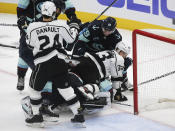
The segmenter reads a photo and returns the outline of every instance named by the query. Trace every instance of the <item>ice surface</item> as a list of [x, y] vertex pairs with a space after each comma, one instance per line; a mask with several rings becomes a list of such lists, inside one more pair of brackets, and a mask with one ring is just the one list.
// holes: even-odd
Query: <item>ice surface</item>
[[[21, 98], [22, 98], [28, 94], [27, 88], [28, 86], [28, 82], [31, 70], [28, 71], [25, 84], [27, 86], [21, 95], [16, 89], [17, 77], [16, 73], [18, 58], [18, 49], [13, 49], [2, 47], [0, 47], [0, 97], [0, 130], [3, 131], [69, 131], [80, 130], [93, 131], [91, 130], [98, 131], [96, 130], [104, 131], [108, 130], [109, 131], [141, 131], [139, 130], [148, 131], [175, 131], [175, 108], [166, 109], [162, 110], [156, 110], [142, 113], [138, 116], [131, 115], [133, 114], [133, 106], [127, 106], [123, 105], [113, 104], [111, 109], [107, 109], [99, 113], [90, 115], [86, 115], [86, 122], [87, 128], [83, 129], [79, 129], [72, 127], [69, 121], [72, 116], [72, 113], [64, 113], [60, 114], [60, 124], [43, 129], [27, 127], [24, 121], [24, 115], [20, 103]], [[19, 31], [17, 27], [5, 27], [0, 26], [0, 43], [12, 45], [18, 45], [19, 35]], [[3, 23], [16, 23], [16, 16], [14, 15], [0, 14], [0, 21]], [[119, 29], [123, 37], [124, 42], [131, 44], [131, 31]], [[131, 92], [126, 92], [125, 95], [127, 95], [129, 100], [128, 102], [124, 102], [124, 104], [128, 104], [133, 105], [132, 94]], [[132, 69], [129, 69], [129, 73], [128, 71], [130, 81], [132, 81]]]

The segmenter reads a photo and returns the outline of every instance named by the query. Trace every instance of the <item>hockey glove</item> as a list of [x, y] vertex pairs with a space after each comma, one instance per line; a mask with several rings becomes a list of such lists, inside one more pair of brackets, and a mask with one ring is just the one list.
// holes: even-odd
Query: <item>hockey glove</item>
[[27, 28], [27, 18], [24, 16], [23, 16], [19, 17], [19, 19], [17, 21], [18, 28], [23, 32], [25, 32], [25, 31]]
[[110, 90], [111, 88], [112, 90], [112, 84], [109, 80], [105, 79], [104, 81], [100, 82], [100, 91], [102, 92], [106, 92]]
[[66, 15], [71, 22], [72, 20], [80, 25], [81, 25], [81, 20], [77, 18], [76, 14], [75, 13], [75, 8], [73, 6], [72, 8], [66, 9], [65, 12]]
[[68, 24], [70, 28], [76, 28], [78, 31], [80, 29], [79, 25], [76, 20], [75, 20], [71, 19], [73, 20], [67, 21], [67, 25]]
[[124, 71], [126, 71], [129, 67], [130, 66], [131, 66], [133, 62], [132, 58], [128, 57], [127, 56], [124, 60]]

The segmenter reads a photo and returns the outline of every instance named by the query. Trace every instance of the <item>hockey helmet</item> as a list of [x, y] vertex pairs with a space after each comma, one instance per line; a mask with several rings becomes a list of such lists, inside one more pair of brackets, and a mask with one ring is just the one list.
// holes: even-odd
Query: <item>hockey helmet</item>
[[126, 53], [127, 55], [130, 54], [131, 48], [131, 47], [125, 44], [125, 43], [121, 41], [116, 45], [115, 49], [119, 51], [118, 52], [122, 51]]
[[107, 18], [103, 20], [102, 27], [103, 28], [106, 30], [111, 31], [113, 31], [115, 28], [117, 24], [115, 19], [112, 17], [107, 17]]
[[43, 3], [41, 7], [41, 14], [46, 16], [53, 17], [51, 18], [55, 17], [56, 11], [56, 7], [54, 3], [49, 1], [47, 1]]

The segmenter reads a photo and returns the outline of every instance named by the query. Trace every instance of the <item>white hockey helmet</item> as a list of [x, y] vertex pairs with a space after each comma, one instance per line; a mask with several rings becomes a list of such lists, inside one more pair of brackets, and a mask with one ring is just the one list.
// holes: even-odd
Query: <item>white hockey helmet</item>
[[47, 16], [54, 18], [56, 14], [56, 7], [54, 3], [50, 1], [47, 1], [43, 3], [41, 7], [41, 14]]
[[121, 41], [118, 43], [117, 44], [115, 48], [117, 51], [118, 49], [118, 52], [122, 51], [126, 53], [128, 55], [129, 53], [130, 55], [131, 47], [125, 44], [125, 43]]

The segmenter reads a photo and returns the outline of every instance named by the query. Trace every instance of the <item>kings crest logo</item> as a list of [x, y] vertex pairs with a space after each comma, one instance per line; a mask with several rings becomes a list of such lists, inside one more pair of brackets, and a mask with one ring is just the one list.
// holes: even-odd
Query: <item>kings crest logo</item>
[[[133, 0], [120, 0], [116, 1], [112, 6], [112, 7], [121, 8], [127, 8], [128, 10], [132, 10], [140, 12], [149, 13], [147, 14], [161, 15], [162, 12], [163, 16], [164, 16], [168, 18], [175, 18], [175, 10], [170, 10], [173, 9], [169, 6], [174, 3], [171, 0], [167, 1], [169, 0], [147, 0], [148, 2], [148, 4], [144, 4], [138, 3]], [[108, 6], [115, 0], [96, 0], [101, 4], [107, 6]], [[144, 0], [139, 0], [142, 1]], [[171, 1], [171, 3], [169, 2]]]

